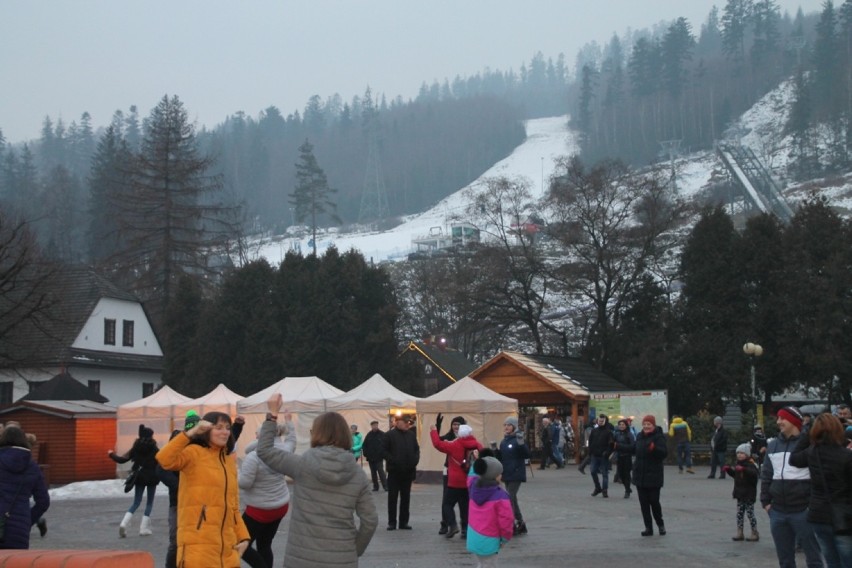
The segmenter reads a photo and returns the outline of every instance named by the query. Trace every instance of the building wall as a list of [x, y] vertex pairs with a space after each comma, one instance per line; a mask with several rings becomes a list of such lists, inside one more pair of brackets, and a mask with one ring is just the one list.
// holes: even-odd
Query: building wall
[[[139, 355], [162, 356], [162, 351], [141, 305], [135, 302], [126, 301], [109, 298], [101, 298], [81, 331], [73, 343], [71, 347], [82, 349]], [[134, 337], [133, 346], [126, 347], [122, 345], [122, 324], [124, 320], [134, 321]], [[104, 319], [114, 319], [116, 323], [116, 330], [115, 345], [105, 345], [104, 340]]]
[[[110, 405], [117, 406], [143, 398], [143, 383], [153, 383], [155, 390], [162, 384], [162, 374], [158, 372], [152, 372], [87, 368], [71, 364], [65, 368], [74, 378], [84, 384], [88, 384], [89, 380], [101, 380], [100, 393], [108, 399]], [[0, 371], [0, 381], [13, 381], [13, 402], [29, 393], [28, 381], [46, 381], [63, 371], [58, 366], [40, 369], [21, 369], [16, 372]]]
[[75, 475], [76, 481], [114, 479], [116, 474], [116, 464], [107, 455], [108, 450], [114, 449], [116, 442], [116, 418], [98, 417], [100, 418], [77, 418], [76, 423], [76, 450]]

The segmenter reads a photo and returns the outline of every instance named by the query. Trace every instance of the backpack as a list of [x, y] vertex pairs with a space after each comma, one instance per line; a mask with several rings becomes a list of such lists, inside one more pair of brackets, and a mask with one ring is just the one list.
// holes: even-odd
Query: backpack
[[467, 473], [475, 460], [476, 459], [474, 453], [476, 449], [466, 450], [463, 460], [459, 462], [452, 457], [453, 461], [457, 463], [465, 473]]

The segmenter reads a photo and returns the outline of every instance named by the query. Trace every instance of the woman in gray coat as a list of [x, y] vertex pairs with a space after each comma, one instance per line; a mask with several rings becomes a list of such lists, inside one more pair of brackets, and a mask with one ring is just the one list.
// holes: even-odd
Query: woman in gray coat
[[310, 449], [299, 456], [275, 447], [277, 413], [282, 404], [281, 394], [275, 394], [268, 401], [269, 412], [260, 432], [256, 452], [261, 461], [276, 471], [292, 477], [299, 488], [292, 494], [288, 539], [285, 550], [284, 568], [297, 568], [357, 567], [359, 558], [365, 551], [377, 527], [378, 518], [371, 492], [370, 482], [363, 470], [352, 458], [351, 449], [352, 437], [346, 420], [337, 412], [324, 413], [314, 420], [311, 430]]

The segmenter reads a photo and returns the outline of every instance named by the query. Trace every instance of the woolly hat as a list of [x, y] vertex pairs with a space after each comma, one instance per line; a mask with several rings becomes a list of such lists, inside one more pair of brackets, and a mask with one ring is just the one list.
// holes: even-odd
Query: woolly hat
[[466, 437], [471, 436], [473, 431], [471, 427], [465, 424], [462, 424], [459, 428], [458, 436], [461, 437]]
[[147, 427], [143, 424], [140, 424], [138, 430], [138, 436], [141, 438], [149, 438], [153, 437], [153, 430]]
[[186, 414], [184, 427], [184, 431], [187, 431], [193, 428], [200, 421], [200, 417], [195, 410], [189, 410]]
[[647, 415], [643, 417], [642, 421], [645, 422], [649, 422], [654, 426], [656, 427], [656, 420], [654, 416], [652, 415]]
[[716, 424], [720, 424], [724, 421], [723, 420], [721, 416], [717, 416], [713, 419], [713, 423]]
[[742, 453], [747, 455], [751, 455], [751, 445], [748, 443], [744, 443], [739, 445], [736, 449], [736, 453]]
[[518, 419], [513, 416], [509, 416], [511, 417], [506, 418], [504, 422], [504, 425], [511, 425], [516, 431], [518, 428]]
[[803, 417], [800, 411], [796, 408], [792, 406], [788, 406], [781, 409], [777, 412], [777, 417], [782, 418], [786, 420], [796, 427], [797, 429], [801, 429], [803, 421]]
[[496, 478], [503, 473], [503, 467], [499, 460], [494, 457], [488, 456], [476, 460], [473, 466], [474, 472], [479, 475], [481, 480], [487, 482], [496, 482]]
[[451, 424], [456, 423], [461, 424], [459, 425], [464, 425], [466, 424], [466, 420], [461, 416], [457, 416], [452, 419]]

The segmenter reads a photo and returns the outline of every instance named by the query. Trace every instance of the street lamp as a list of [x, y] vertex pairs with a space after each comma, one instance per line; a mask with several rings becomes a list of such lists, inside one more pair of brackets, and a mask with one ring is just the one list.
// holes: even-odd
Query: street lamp
[[757, 405], [756, 390], [755, 367], [755, 358], [760, 357], [763, 353], [763, 348], [758, 344], [749, 342], [744, 344], [743, 348], [743, 352], [749, 357], [752, 401], [753, 405], [753, 431], [757, 418]]

